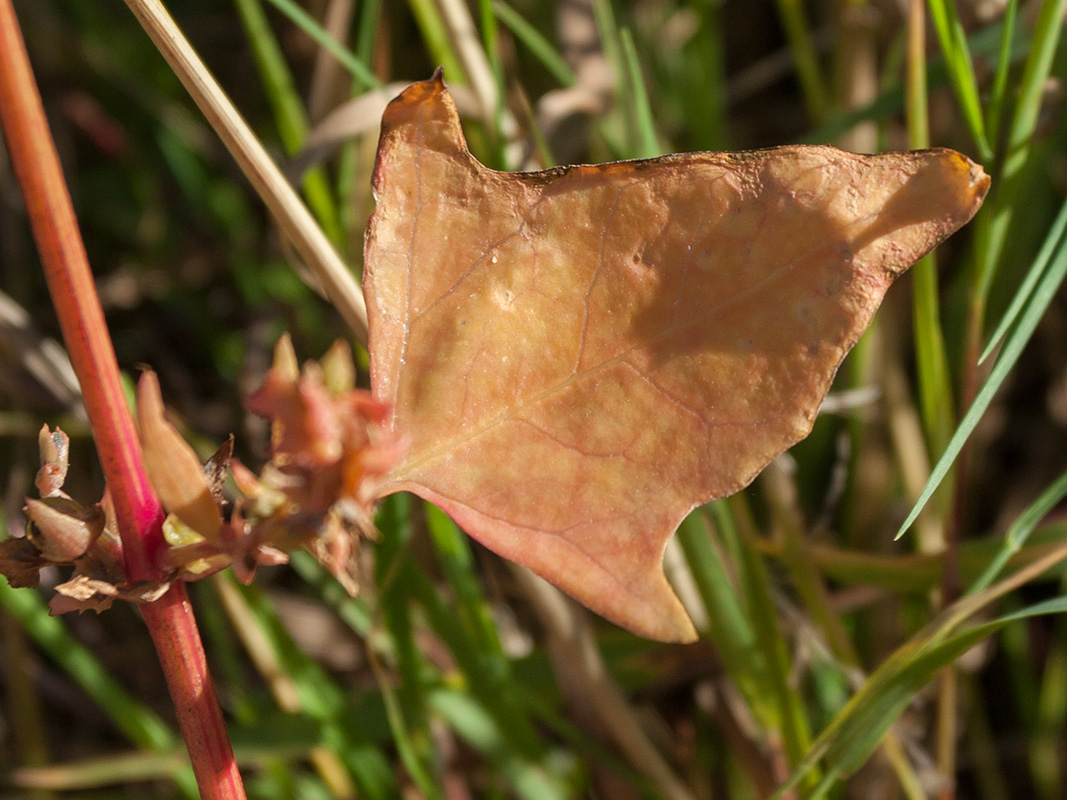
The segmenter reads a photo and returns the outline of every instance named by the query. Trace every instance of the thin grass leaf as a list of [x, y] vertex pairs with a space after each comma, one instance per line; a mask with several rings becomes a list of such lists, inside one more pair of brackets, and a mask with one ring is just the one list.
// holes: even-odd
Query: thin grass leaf
[[433, 0], [412, 0], [410, 5], [430, 55], [434, 62], [441, 66], [447, 79], [451, 82], [465, 85], [469, 79], [458, 56], [452, 47], [447, 28]]
[[[187, 763], [188, 755], [184, 747], [179, 745], [169, 752], [149, 752], [137, 751], [31, 767], [16, 767], [5, 771], [6, 796], [31, 798], [43, 800], [54, 800], [55, 796], [52, 792], [65, 792], [64, 796], [123, 798], [131, 795], [116, 793], [116, 787], [124, 783], [163, 781]], [[193, 791], [190, 797], [199, 798], [199, 792]]]
[[[899, 114], [905, 106], [905, 84], [900, 82], [892, 82], [883, 87], [877, 97], [866, 105], [855, 109], [831, 111], [821, 123], [810, 132], [799, 137], [799, 143], [823, 144], [832, 142], [860, 123], [865, 121], [884, 122]], [[967, 40], [968, 46], [975, 56], [992, 59], [997, 57], [1001, 43], [1001, 28], [997, 25], [975, 31]], [[949, 85], [949, 75], [945, 60], [941, 55], [928, 62], [926, 81], [928, 89], [934, 90]], [[1016, 32], [1011, 41], [1011, 59], [1021, 58], [1027, 51], [1027, 42]], [[895, 70], [887, 70], [890, 75]]]
[[[398, 578], [424, 609], [429, 627], [450, 649], [466, 679], [464, 689], [469, 692], [470, 702], [479, 705], [494, 722], [494, 729], [505, 741], [499, 751], [494, 747], [488, 755], [505, 759], [506, 771], [516, 791], [528, 787], [532, 770], [542, 769], [546, 758], [545, 749], [527, 717], [514, 687], [508, 685], [509, 675], [503, 676], [505, 683], [493, 670], [493, 664], [484, 657], [476, 640], [472, 639], [457, 618], [453, 609], [444, 603], [432, 585], [410, 565]], [[472, 729], [456, 730], [462, 736], [472, 736]]]
[[[423, 731], [418, 729], [413, 736], [407, 720], [411, 712], [406, 713], [398, 699], [400, 693], [390, 685], [390, 680], [381, 668], [376, 666], [374, 672], [378, 675], [393, 742], [400, 760], [413, 783], [419, 788], [421, 796], [436, 800], [444, 797], [439, 787], [440, 780], [432, 775], [426, 763], [426, 752], [429, 741], [428, 737], [422, 736]], [[406, 683], [404, 672], [410, 672], [410, 668], [401, 672], [400, 679], [401, 692]], [[426, 715], [420, 715], [419, 723], [423, 722]], [[371, 663], [376, 664], [375, 658], [372, 654]], [[396, 628], [395, 619], [390, 627]], [[403, 647], [400, 652], [403, 657], [404, 651]], [[428, 730], [428, 726], [424, 726], [424, 730]], [[411, 703], [406, 704], [410, 709]]]
[[[966, 709], [967, 729], [966, 736], [968, 755], [975, 768], [975, 784], [981, 787], [981, 800], [1010, 800], [1013, 796], [1008, 784], [1016, 780], [1014, 769], [1001, 758], [997, 750], [997, 745], [1002, 736], [1000, 730], [995, 730], [990, 719], [990, 706], [1000, 706], [1001, 698], [992, 696], [980, 682], [978, 675], [961, 671], [962, 705]], [[1007, 770], [1013, 770], [1010, 777], [1006, 774]]]
[[363, 61], [338, 42], [312, 17], [298, 5], [290, 0], [267, 0], [314, 41], [338, 60], [359, 81], [369, 88], [381, 89], [382, 85], [373, 72]]
[[996, 61], [997, 66], [987, 106], [986, 119], [986, 129], [994, 140], [998, 137], [1000, 129], [1007, 97], [1008, 79], [1013, 61], [1014, 40], [1016, 33], [1016, 23], [1018, 7], [1018, 0], [1009, 0], [1003, 14], [1000, 51]]
[[1007, 181], [1023, 168], [1026, 162], [1042, 106], [1046, 82], [1049, 77], [1058, 45], [1062, 36], [1062, 21], [1067, 3], [1063, 0], [1043, 0], [1035, 26], [1021, 80], [1016, 87], [1017, 104], [1008, 137], [1006, 154], [1002, 171], [1002, 180]]
[[491, 612], [485, 600], [477, 574], [469, 542], [452, 520], [435, 506], [425, 504], [426, 525], [436, 550], [439, 561], [456, 597], [458, 615], [482, 652], [499, 661], [497, 667], [507, 669], [507, 662]]
[[412, 579], [411, 591], [426, 612], [429, 625], [449, 648], [465, 676], [468, 689], [474, 698], [497, 720], [513, 751], [522, 757], [535, 763], [544, 756], [544, 746], [533, 727], [521, 702], [522, 693], [511, 681], [510, 671], [504, 675], [494, 674], [494, 668], [500, 665], [485, 657], [450, 607], [444, 603], [433, 587], [425, 579]]
[[[791, 661], [788, 645], [779, 627], [771, 591], [770, 577], [760, 554], [753, 545], [753, 536], [748, 520], [734, 528], [734, 521], [738, 515], [740, 501], [736, 495], [724, 504], [715, 503], [708, 505], [722, 536], [737, 539], [741, 588], [748, 606], [748, 613], [760, 649], [766, 659], [767, 668], [762, 689], [766, 693], [769, 703], [776, 705], [777, 723], [790, 764], [798, 764], [811, 745], [811, 734], [801, 698], [791, 682]], [[734, 513], [728, 514], [726, 508]]]
[[977, 147], [979, 158], [986, 161], [993, 158], [993, 150], [990, 144], [981, 108], [981, 103], [971, 55], [965, 32], [957, 16], [954, 0], [928, 0], [928, 6], [948, 69], [948, 74], [969, 131]]
[[[451, 650], [473, 696], [497, 722], [512, 752], [531, 763], [538, 763], [545, 755], [544, 747], [522, 702], [523, 691], [513, 676], [475, 572], [469, 544], [452, 521], [435, 507], [426, 506], [426, 525], [455, 598], [455, 606], [446, 605], [426, 575], [409, 559], [396, 563], [385, 583], [379, 581], [380, 586], [395, 587], [398, 595], [413, 597], [423, 607], [430, 628]], [[401, 529], [408, 525], [405, 516], [394, 513], [379, 516], [385, 539], [407, 540]], [[403, 498], [393, 497], [384, 504], [387, 512]]]
[[961, 620], [949, 621], [943, 627], [924, 632], [895, 651], [867, 681], [818, 738], [801, 763], [774, 795], [775, 800], [782, 798], [812, 771], [820, 760], [825, 763], [826, 776], [809, 798], [821, 798], [839, 778], [856, 770], [865, 762], [893, 723], [920, 690], [944, 667], [954, 662], [972, 647], [1013, 622], [1037, 616], [1064, 613], [1067, 609], [1067, 597], [1059, 597], [1021, 610], [952, 635], [945, 636]]
[[[482, 45], [487, 60], [496, 86], [497, 97], [503, 98], [505, 94], [504, 87], [504, 72], [500, 56], [499, 33], [496, 16], [493, 12], [492, 0], [478, 0], [479, 20], [481, 25]], [[497, 102], [497, 119], [493, 122], [498, 131], [501, 127], [500, 123], [503, 117], [503, 104]]]
[[501, 0], [496, 0], [492, 5], [492, 9], [496, 16], [554, 77], [563, 87], [573, 87], [577, 80], [573, 72], [552, 44], [544, 37], [517, 12]]
[[1067, 274], [1067, 242], [1060, 236], [1053, 247], [1054, 254], [1048, 269], [1042, 276], [1018, 322], [1009, 335], [995, 364], [932, 472], [921, 495], [895, 536], [899, 539], [913, 523], [952, 466], [967, 439], [988, 407], [997, 391], [1018, 359]]
[[662, 154], [662, 149], [655, 131], [655, 125], [643, 74], [638, 59], [631, 31], [624, 27], [620, 32], [622, 55], [625, 63], [629, 96], [627, 106], [633, 116], [633, 122], [637, 135], [637, 156], [644, 158], [653, 158]]
[[[360, 208], [360, 200], [365, 197], [362, 188], [370, 185], [370, 174], [360, 174], [361, 165], [368, 171], [372, 168], [373, 159], [361, 159], [362, 142], [351, 140], [344, 145], [339, 156], [335, 185], [340, 208], [339, 217], [350, 242], [357, 243], [353, 259], [355, 269], [362, 270], [362, 229], [365, 222], [366, 210]], [[373, 64], [382, 14], [382, 0], [366, 0], [360, 4], [355, 51], [358, 58], [364, 63]], [[373, 87], [355, 78], [352, 87], [353, 98]], [[364, 357], [364, 351], [360, 350], [360, 357]]]
[[[871, 589], [877, 588], [900, 595], [921, 595], [938, 588], [944, 560], [940, 554], [909, 553], [897, 555], [882, 555], [849, 549], [813, 545], [808, 548], [809, 556], [825, 576], [841, 586], [861, 586]], [[990, 538], [962, 542], [959, 549], [959, 567], [962, 581], [976, 580], [996, 556], [1003, 544]], [[1009, 562], [1016, 567], [1031, 563], [1048, 551], [1067, 541], [1067, 525], [1049, 525], [1037, 529]], [[781, 553], [776, 550], [770, 554], [781, 559]]]
[[715, 549], [711, 533], [705, 526], [700, 515], [691, 514], [681, 525], [676, 535], [682, 548], [709, 617], [709, 627], [707, 634], [713, 642], [727, 672], [754, 711], [760, 716], [764, 713], [761, 708], [766, 699], [760, 688], [767, 668], [763, 652], [758, 646], [756, 634], [738, 599], [738, 592], [734, 579], [726, 570], [724, 560]]
[[[375, 43], [379, 33], [379, 25], [381, 18], [381, 12], [382, 0], [364, 0], [360, 5], [360, 14], [356, 39], [356, 56], [364, 65], [373, 63]], [[374, 84], [365, 82], [357, 77], [353, 90], [353, 94], [358, 94], [374, 88]]]
[[[934, 453], [941, 453], [950, 437], [954, 418], [954, 404], [950, 370], [940, 317], [940, 303], [935, 255], [931, 253], [919, 261], [911, 270], [913, 321], [917, 370], [917, 383], [921, 414], [929, 445], [928, 449]], [[910, 149], [922, 149], [930, 146], [929, 137], [925, 21], [920, 5], [917, 18], [909, 16], [909, 41], [907, 51], [907, 120]]]
[[683, 46], [679, 58], [678, 71], [671, 76], [659, 76], [657, 89], [665, 102], [674, 95], [694, 145], [701, 150], [729, 150], [726, 44], [730, 37], [730, 31], [724, 22], [725, 14], [722, 3], [700, 3], [695, 9], [699, 20], [692, 37]]
[[1011, 328], [1026, 305], [1031, 299], [1035, 289], [1050, 267], [1053, 254], [1063, 238], [1067, 225], [1067, 204], [1065, 204], [1055, 219], [1039, 252], [990, 339], [980, 359], [980, 363], [985, 361], [998, 346]]
[[233, 0], [248, 37], [268, 101], [271, 105], [282, 143], [291, 155], [302, 147], [308, 132], [307, 118], [302, 102], [296, 90], [293, 77], [265, 13], [259, 0]]
[[1051, 485], [1014, 521], [1005, 534], [1003, 546], [986, 568], [967, 591], [967, 594], [975, 594], [991, 585], [1007, 565], [1012, 557], [1020, 551], [1043, 518], [1067, 495], [1067, 472], [1065, 472]]
[[930, 452], [937, 454], [943, 452], [951, 436], [954, 413], [954, 403], [950, 367], [941, 322], [936, 259], [931, 253], [919, 261], [911, 270], [913, 322], [916, 361], [917, 383], [921, 416]]
[[[306, 142], [308, 131], [306, 112], [283, 54], [259, 0], [234, 0], [246, 30], [283, 145], [290, 156], [299, 152]], [[336, 245], [343, 246], [345, 239], [327, 177], [320, 167], [315, 167], [306, 172], [302, 180], [303, 190], [309, 206], [330, 240]]]
[[331, 608], [345, 624], [372, 647], [387, 658], [393, 657], [395, 646], [390, 635], [378, 625], [374, 613], [365, 600], [358, 597], [352, 598], [328, 571], [323, 567], [305, 550], [298, 550], [290, 554], [290, 564], [294, 569], [316, 592], [325, 604]]
[[[593, 0], [593, 9], [602, 51], [615, 79], [616, 95], [621, 97], [626, 95], [626, 63], [623, 54], [619, 28], [610, 0]], [[635, 129], [624, 122], [622, 136], [611, 126], [602, 123], [599, 128], [609, 147], [625, 155], [621, 156], [633, 158], [638, 148]], [[612, 114], [612, 121], [617, 122], [618, 118], [617, 114]]]
[[986, 204], [992, 211], [979, 215], [976, 239], [981, 245], [972, 290], [976, 299], [975, 307], [982, 313], [1000, 261], [1015, 212], [1019, 206], [1027, 202], [1023, 185], [1026, 172], [1024, 168], [1029, 162], [1045, 88], [1061, 36], [1061, 24], [1067, 0], [1043, 0], [1036, 22], [1021, 80], [1016, 89], [1017, 102], [1008, 133], [999, 186], [994, 185]]
[[[635, 787], [645, 787], [648, 782], [633, 766], [611, 749], [602, 744], [574, 724], [555, 708], [542, 700], [531, 695], [529, 699], [531, 711], [542, 725], [552, 732], [559, 740], [572, 748], [585, 759], [587, 764], [593, 764], [610, 770], [622, 780]], [[584, 796], [576, 786], [570, 794], [574, 797]]]
[[393, 676], [386, 674], [375, 653], [368, 653], [380, 685], [393, 738], [402, 762], [413, 781], [428, 798], [441, 797], [439, 776], [434, 768], [433, 738], [430, 730], [425, 681], [427, 666], [416, 642], [407, 587], [398, 576], [412, 568], [410, 547], [411, 529], [407, 516], [409, 505], [406, 499], [384, 502], [381, 517], [390, 534], [379, 542], [375, 564], [376, 582], [379, 588], [379, 603], [384, 624], [390, 632], [396, 647], [395, 653], [396, 683], [394, 688]]
[[828, 84], [822, 75], [809, 25], [806, 19], [802, 5], [798, 0], [776, 0], [780, 19], [797, 68], [797, 73], [808, 113], [814, 122], [818, 123], [822, 121], [830, 107]]

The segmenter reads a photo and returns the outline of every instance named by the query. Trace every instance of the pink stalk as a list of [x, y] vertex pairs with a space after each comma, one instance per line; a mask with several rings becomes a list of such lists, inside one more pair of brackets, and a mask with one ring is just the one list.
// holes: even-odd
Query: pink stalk
[[[131, 583], [163, 579], [161, 564], [165, 546], [161, 526], [165, 515], [145, 473], [137, 431], [122, 392], [117, 362], [52, 137], [50, 133], [11, 0], [0, 0], [0, 118], [14, 170], [19, 180], [51, 294], [71, 359], [81, 385], [97, 449], [112, 497], [123, 548], [126, 576]], [[141, 604], [143, 616], [154, 641], [203, 798], [244, 798], [244, 792], [184, 584], [176, 584], [157, 602]]]

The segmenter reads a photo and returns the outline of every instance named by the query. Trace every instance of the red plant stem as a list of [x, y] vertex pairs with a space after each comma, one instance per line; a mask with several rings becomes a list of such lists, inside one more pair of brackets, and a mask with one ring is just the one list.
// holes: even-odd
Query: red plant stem
[[228, 800], [244, 800], [245, 793], [224, 722], [185, 584], [177, 581], [164, 596], [155, 602], [142, 604], [141, 609], [164, 670], [183, 736], [190, 754], [195, 775], [203, 798], [224, 798]]
[[4, 61], [0, 74], [0, 114], [13, 167], [21, 185], [28, 214], [65, 341], [82, 389], [96, 445], [112, 496], [123, 546], [126, 577], [132, 582], [158, 580], [162, 575], [158, 561], [165, 545], [161, 531], [162, 509], [148, 482], [140, 456], [139, 439], [122, 390], [117, 363], [69, 195], [20, 32], [11, 0], [0, 2], [0, 54]]
[[[146, 476], [136, 429], [121, 388], [118, 365], [52, 137], [50, 133], [11, 0], [0, 0], [0, 119], [15, 172], [21, 184], [27, 210], [70, 357], [82, 388], [96, 445], [114, 505], [128, 582], [157, 581], [165, 577], [160, 565], [166, 545], [162, 535], [163, 509]], [[203, 798], [243, 800], [245, 795], [184, 584], [175, 584], [156, 602], [142, 604], [142, 613], [154, 642]]]

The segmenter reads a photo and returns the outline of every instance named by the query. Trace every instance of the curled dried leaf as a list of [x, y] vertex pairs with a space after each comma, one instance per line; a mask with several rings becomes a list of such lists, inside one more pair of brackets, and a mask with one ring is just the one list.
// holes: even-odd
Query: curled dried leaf
[[215, 539], [222, 524], [222, 518], [202, 465], [192, 448], [166, 419], [158, 381], [154, 373], [149, 371], [141, 376], [137, 389], [138, 419], [146, 468], [151, 482], [166, 510], [180, 519], [187, 526], [209, 540]]
[[84, 554], [103, 532], [105, 523], [104, 511], [99, 504], [84, 506], [69, 498], [52, 496], [41, 500], [26, 498], [25, 512], [31, 521], [26, 530], [26, 537], [38, 550], [44, 558], [53, 563], [71, 563]]
[[6, 539], [0, 543], [0, 572], [7, 580], [10, 586], [14, 588], [35, 588], [39, 582], [39, 570], [50, 563], [30, 540], [24, 537]]
[[137, 603], [151, 603], [159, 599], [170, 587], [170, 581], [146, 584], [139, 584], [129, 587], [121, 587], [110, 581], [92, 577], [87, 574], [76, 574], [72, 579], [56, 587], [56, 594], [49, 603], [50, 613], [55, 615], [76, 611], [80, 612], [89, 611], [101, 612], [110, 608], [117, 599]]
[[46, 424], [39, 433], [38, 439], [42, 465], [36, 475], [35, 480], [35, 485], [42, 497], [59, 496], [63, 494], [61, 488], [65, 480], [68, 468], [69, 450], [69, 437], [58, 427], [51, 432]]

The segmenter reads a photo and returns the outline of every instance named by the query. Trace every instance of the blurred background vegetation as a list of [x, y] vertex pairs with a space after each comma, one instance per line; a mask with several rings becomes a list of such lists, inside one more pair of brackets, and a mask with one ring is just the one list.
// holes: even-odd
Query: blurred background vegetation
[[[532, 586], [422, 503], [394, 497], [381, 509], [381, 541], [363, 548], [362, 596], [352, 601], [308, 558], [263, 573], [252, 588], [221, 575], [192, 587], [200, 621], [251, 797], [764, 798], [791, 777], [798, 797], [1059, 799], [1067, 786], [1067, 637], [1062, 570], [1049, 569], [941, 613], [956, 600], [1064, 546], [1067, 436], [1067, 318], [1055, 292], [1064, 273], [1062, 201], [1066, 176], [1061, 1], [933, 0], [923, 5], [885, 0], [557, 0], [410, 0], [172, 0], [168, 8], [266, 145], [291, 172], [330, 239], [358, 271], [383, 88], [426, 78], [439, 63], [457, 92], [476, 156], [501, 169], [807, 142], [871, 151], [935, 145], [955, 147], [984, 164], [995, 186], [980, 217], [892, 290], [872, 330], [850, 357], [813, 434], [741, 495], [696, 512], [668, 551], [668, 570], [703, 635], [699, 644], [672, 647], [636, 639]], [[275, 338], [290, 330], [301, 358], [317, 357], [347, 331], [277, 235], [261, 203], [121, 1], [14, 0], [73, 195], [122, 369], [155, 368], [178, 424], [205, 457], [232, 432], [244, 463], [264, 461], [268, 431], [241, 406], [266, 370]], [[7, 797], [176, 797], [194, 793], [153, 650], [134, 609], [49, 619], [44, 604], [59, 574], [46, 574], [41, 594], [0, 587], [3, 706], [0, 793]], [[31, 491], [39, 426], [59, 423], [74, 439], [67, 491], [89, 503], [103, 486], [14, 181], [0, 159], [0, 528], [20, 536], [22, 497]], [[1003, 383], [917, 525], [897, 542], [894, 535], [990, 371]], [[977, 357], [991, 339], [1001, 346], [982, 364]], [[1004, 340], [991, 336], [1010, 308]]]

